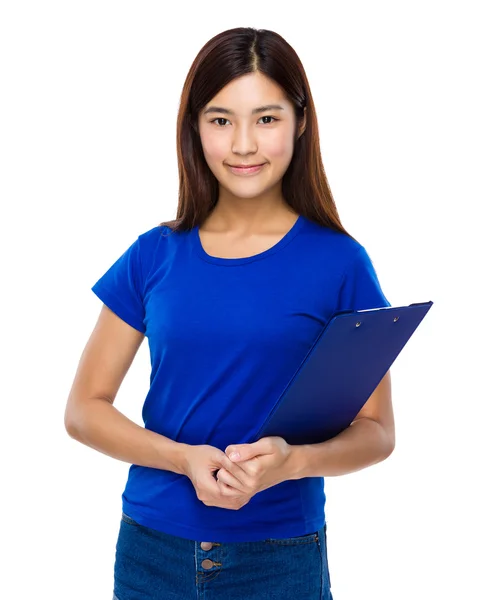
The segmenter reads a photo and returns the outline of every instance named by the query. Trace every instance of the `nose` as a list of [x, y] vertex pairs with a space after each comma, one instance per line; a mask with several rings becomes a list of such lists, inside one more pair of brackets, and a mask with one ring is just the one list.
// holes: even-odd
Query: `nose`
[[245, 124], [243, 126], [239, 125], [235, 131], [233, 136], [232, 147], [232, 152], [236, 154], [245, 155], [257, 152], [257, 142], [252, 128]]

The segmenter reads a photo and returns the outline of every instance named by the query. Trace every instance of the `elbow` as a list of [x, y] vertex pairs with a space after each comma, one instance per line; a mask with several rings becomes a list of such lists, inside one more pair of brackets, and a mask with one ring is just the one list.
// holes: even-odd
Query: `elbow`
[[76, 415], [77, 411], [78, 402], [71, 390], [67, 400], [67, 401], [64, 413], [64, 427], [66, 431], [70, 437], [75, 438], [77, 434], [77, 424], [78, 420]]
[[64, 412], [64, 426], [69, 436], [78, 441], [83, 442], [86, 433], [90, 427], [96, 411], [96, 407], [106, 402], [111, 405], [113, 402], [108, 397], [90, 397], [73, 400], [71, 397]]
[[74, 417], [69, 411], [65, 411], [64, 420], [64, 426], [68, 435], [74, 439], [78, 439], [78, 431], [77, 422]]
[[395, 438], [394, 434], [390, 434], [386, 432], [384, 444], [384, 453], [383, 460], [384, 460], [391, 456], [395, 448]]
[[376, 422], [379, 426], [377, 438], [377, 445], [379, 457], [379, 461], [382, 461], [390, 457], [393, 452], [395, 448], [395, 434], [394, 427], [387, 427], [377, 421]]
[[384, 459], [388, 458], [393, 452], [395, 448], [395, 426], [393, 421], [386, 423], [379, 423], [382, 429], [381, 436], [381, 444], [383, 448]]
[[[386, 425], [377, 420], [369, 419], [368, 420], [373, 422], [375, 427], [375, 434], [374, 443], [379, 459], [379, 461], [387, 459], [393, 452], [395, 448], [395, 429], [394, 424]], [[367, 419], [365, 416], [364, 419]]]
[[390, 443], [386, 448], [384, 458], [385, 459], [389, 458], [393, 452], [395, 448], [395, 444], [394, 443]]
[[80, 440], [82, 425], [85, 421], [85, 408], [84, 402], [74, 402], [69, 399], [64, 415], [64, 426], [69, 436], [78, 441]]

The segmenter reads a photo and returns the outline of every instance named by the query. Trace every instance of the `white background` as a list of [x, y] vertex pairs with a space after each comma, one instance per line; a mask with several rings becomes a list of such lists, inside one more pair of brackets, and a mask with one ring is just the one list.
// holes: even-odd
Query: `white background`
[[[250, 26], [276, 30], [295, 48], [305, 67], [316, 103], [324, 164], [343, 224], [370, 252], [386, 295], [394, 306], [432, 300], [435, 304], [391, 369], [397, 438], [396, 450], [386, 462], [350, 475], [326, 479], [329, 556], [334, 600], [465, 599], [478, 597], [476, 580], [477, 496], [473, 490], [476, 471], [476, 308], [477, 241], [472, 208], [477, 201], [476, 166], [477, 159], [476, 26], [471, 13], [473, 2], [312, 2], [308, 4], [208, 3], [179, 3], [86, 1], [2, 2], [0, 13], [0, 121], [2, 313], [3, 317], [1, 379], [2, 418], [1, 543], [3, 555], [0, 596], [9, 600], [30, 598], [108, 600], [112, 597], [114, 555], [121, 514], [121, 497], [129, 466], [71, 440], [63, 426], [65, 404], [81, 353], [99, 314], [100, 301], [89, 289], [140, 233], [177, 215], [176, 117], [184, 78], [197, 52], [213, 35], [236, 26]], [[141, 425], [141, 407], [148, 387], [149, 357], [144, 342], [120, 390], [115, 406]]]

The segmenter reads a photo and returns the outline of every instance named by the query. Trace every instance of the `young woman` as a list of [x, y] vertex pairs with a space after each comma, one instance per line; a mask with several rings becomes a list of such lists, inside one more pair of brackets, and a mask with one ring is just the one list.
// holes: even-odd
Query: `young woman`
[[[307, 78], [297, 54], [281, 36], [269, 30], [238, 28], [221, 33], [209, 41], [194, 60], [183, 89], [177, 127], [180, 190], [177, 218], [142, 233], [92, 288], [104, 304], [95, 327], [81, 357], [66, 408], [65, 425], [70, 436], [131, 466], [122, 499], [122, 511], [114, 568], [114, 598], [121, 600], [210, 598], [216, 600], [331, 599], [326, 538], [324, 477], [347, 474], [384, 460], [395, 448], [390, 373], [386, 374], [352, 425], [338, 436], [321, 444], [291, 445], [278, 436], [247, 444], [334, 310], [389, 307], [366, 249], [343, 229], [322, 165], [316, 114]], [[150, 387], [143, 406], [144, 428], [129, 420], [113, 406], [115, 396], [145, 335], [149, 343], [152, 367]]]

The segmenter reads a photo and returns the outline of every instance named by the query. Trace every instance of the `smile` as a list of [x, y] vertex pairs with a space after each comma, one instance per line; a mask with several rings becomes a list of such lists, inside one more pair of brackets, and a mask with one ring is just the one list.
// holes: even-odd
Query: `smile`
[[257, 173], [261, 171], [261, 169], [265, 166], [265, 162], [264, 164], [251, 167], [233, 167], [229, 165], [227, 165], [230, 170], [233, 174], [245, 176], [246, 175], [252, 175]]

